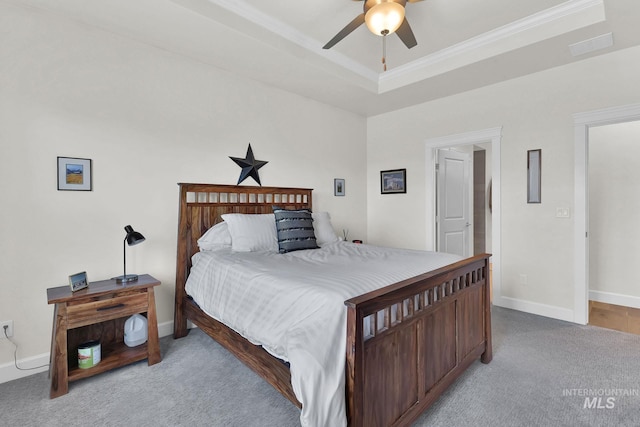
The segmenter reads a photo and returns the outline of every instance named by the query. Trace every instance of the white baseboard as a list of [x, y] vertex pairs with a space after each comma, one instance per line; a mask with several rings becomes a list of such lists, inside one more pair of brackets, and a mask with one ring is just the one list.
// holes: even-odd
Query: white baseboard
[[42, 372], [48, 371], [49, 367], [49, 353], [45, 353], [39, 355], [17, 360], [18, 365], [22, 368], [40, 367], [36, 369], [20, 370], [16, 368], [13, 362], [0, 365], [0, 383], [3, 383], [35, 374]]
[[502, 307], [507, 308], [556, 319], [570, 322], [574, 322], [574, 314], [573, 310], [524, 300], [501, 296], [496, 298], [494, 296], [493, 304]]
[[162, 323], [158, 324], [158, 329], [159, 337], [161, 338], [167, 336], [172, 335], [174, 330], [174, 322], [172, 321]]
[[[16, 368], [13, 362], [0, 365], [0, 384], [32, 375], [42, 372], [48, 371], [49, 367], [49, 352], [34, 356], [20, 359], [16, 363], [22, 368], [27, 368], [41, 366], [41, 368], [30, 370], [20, 370]], [[173, 321], [158, 324], [159, 338], [173, 334]], [[11, 343], [7, 343], [8, 345], [12, 345]]]
[[600, 291], [590, 290], [589, 293], [589, 299], [595, 301], [610, 304], [623, 306], [636, 308], [640, 308], [640, 297], [625, 295], [614, 293]]

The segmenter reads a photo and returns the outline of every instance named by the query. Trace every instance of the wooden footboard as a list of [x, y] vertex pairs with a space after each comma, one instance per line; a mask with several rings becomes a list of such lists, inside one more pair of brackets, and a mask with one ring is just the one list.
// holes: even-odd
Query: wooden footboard
[[492, 359], [488, 254], [483, 254], [354, 298], [345, 302], [348, 309], [347, 332], [347, 360], [346, 371], [349, 425], [354, 426], [409, 426], [478, 356], [486, 364]]
[[[347, 312], [346, 394], [348, 421], [351, 426], [409, 426], [478, 356], [486, 364], [492, 359], [488, 253], [477, 256], [345, 301]], [[191, 265], [191, 257], [198, 251], [197, 240], [210, 227], [221, 220], [220, 216], [225, 213], [269, 213], [273, 203], [291, 208], [311, 208], [311, 189], [235, 186], [207, 184], [180, 184], [180, 202], [174, 324], [174, 338], [187, 335], [187, 320], [191, 321], [235, 355], [296, 405], [300, 406], [290, 385], [290, 373], [286, 365], [259, 347], [252, 344], [231, 329], [205, 314], [186, 294], [185, 286]]]

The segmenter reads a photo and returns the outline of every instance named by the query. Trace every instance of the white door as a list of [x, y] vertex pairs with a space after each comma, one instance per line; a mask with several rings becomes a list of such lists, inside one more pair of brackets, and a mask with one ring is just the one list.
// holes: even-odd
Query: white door
[[470, 175], [470, 154], [449, 150], [438, 150], [437, 180], [438, 184], [437, 193], [437, 205], [438, 251], [456, 254], [466, 257], [470, 256], [472, 225], [470, 218], [470, 193], [469, 189]]

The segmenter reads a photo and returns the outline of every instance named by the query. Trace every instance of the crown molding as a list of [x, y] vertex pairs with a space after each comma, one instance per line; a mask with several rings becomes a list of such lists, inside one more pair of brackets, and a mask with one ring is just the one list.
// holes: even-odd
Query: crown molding
[[[428, 56], [383, 73], [376, 72], [356, 61], [336, 51], [322, 49], [323, 43], [305, 34], [280, 20], [257, 9], [243, 0], [170, 0], [175, 3], [201, 14], [207, 6], [215, 5], [253, 24], [254, 30], [243, 29], [244, 33], [270, 45], [281, 47], [283, 40], [291, 44], [289, 51], [293, 53], [294, 48], [303, 48], [309, 55], [304, 58], [320, 67], [327, 69], [327, 61], [343, 70], [338, 72], [332, 67], [332, 72], [374, 93], [384, 93], [497, 55], [524, 46], [579, 28], [604, 20], [604, 0], [570, 0], [436, 52]], [[216, 15], [206, 14], [209, 18], [216, 19]], [[558, 25], [562, 20], [568, 20], [564, 25]], [[265, 37], [264, 29], [272, 37]], [[560, 28], [547, 29], [555, 26]]]
[[[604, 0], [570, 0], [559, 5], [539, 12], [449, 47], [380, 75], [379, 84], [381, 93], [390, 90], [457, 68], [462, 64], [466, 65], [492, 56], [549, 38], [545, 36], [522, 41], [520, 46], [516, 46], [509, 40], [515, 40], [515, 36], [555, 24], [562, 20], [573, 18], [579, 19], [578, 27], [583, 27], [605, 20], [604, 5]], [[488, 48], [486, 55], [478, 54], [479, 49]], [[461, 60], [461, 57], [476, 58], [475, 60]], [[502, 49], [498, 45], [505, 45]], [[577, 29], [571, 26], [570, 30]], [[415, 74], [421, 74], [419, 78]]]
[[[284, 41], [291, 44], [287, 52], [294, 54], [295, 49], [300, 48], [310, 54], [304, 58], [320, 67], [324, 68], [373, 93], [377, 93], [378, 73], [356, 61], [336, 51], [322, 49], [323, 43], [310, 37], [282, 21], [257, 9], [243, 0], [171, 0], [172, 2], [223, 24], [217, 15], [213, 14], [210, 9], [212, 5], [221, 8], [254, 25], [253, 29], [243, 28], [243, 33], [271, 46], [281, 48]], [[346, 72], [336, 73], [334, 67], [328, 70], [326, 62], [338, 66]], [[266, 30], [272, 37], [265, 37], [265, 32], [260, 30]]]

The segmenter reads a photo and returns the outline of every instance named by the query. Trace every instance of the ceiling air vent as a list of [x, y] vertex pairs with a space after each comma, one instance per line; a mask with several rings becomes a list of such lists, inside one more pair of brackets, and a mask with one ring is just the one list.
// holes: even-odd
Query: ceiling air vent
[[588, 53], [598, 50], [607, 48], [613, 46], [613, 38], [612, 33], [608, 33], [593, 38], [569, 45], [571, 53], [574, 57]]

